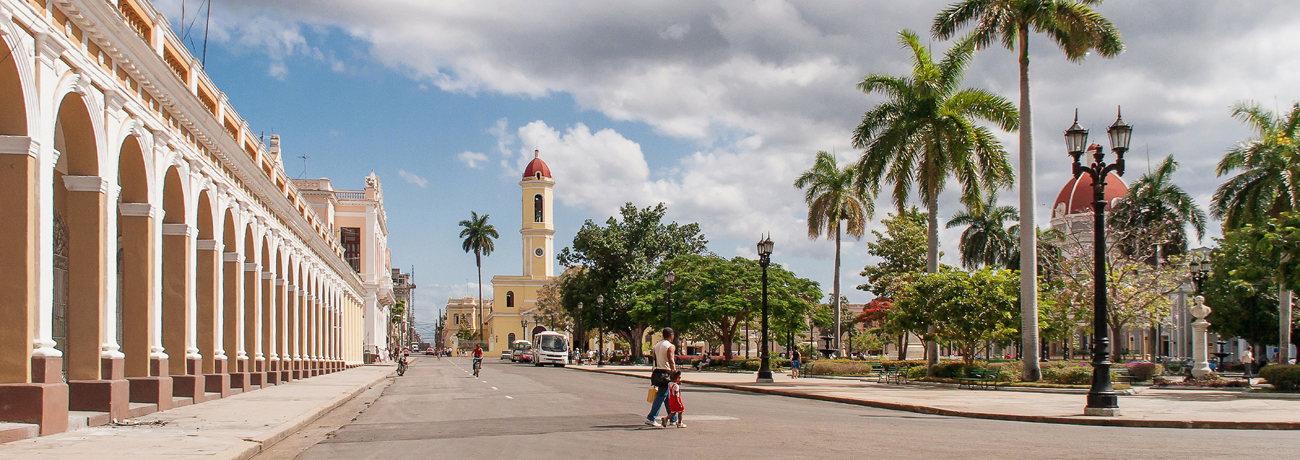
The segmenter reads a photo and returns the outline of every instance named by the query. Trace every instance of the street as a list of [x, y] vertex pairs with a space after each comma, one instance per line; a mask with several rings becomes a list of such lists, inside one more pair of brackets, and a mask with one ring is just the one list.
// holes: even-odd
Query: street
[[548, 367], [541, 368], [487, 358], [479, 380], [472, 377], [470, 358], [421, 358], [391, 384], [371, 406], [331, 436], [300, 454], [303, 459], [415, 458], [773, 458], [846, 458], [850, 456], [973, 458], [1200, 458], [1211, 457], [1292, 458], [1300, 444], [1300, 437], [1288, 431], [1121, 428], [1011, 422], [935, 416], [689, 385], [684, 388], [687, 427], [658, 429], [641, 425], [649, 406], [644, 400], [649, 383], [643, 379]]

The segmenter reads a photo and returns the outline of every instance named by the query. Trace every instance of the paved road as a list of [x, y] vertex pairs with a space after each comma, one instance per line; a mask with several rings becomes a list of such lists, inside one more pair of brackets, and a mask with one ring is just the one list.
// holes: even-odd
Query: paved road
[[853, 457], [1026, 458], [1294, 458], [1300, 449], [1300, 437], [1295, 432], [1122, 428], [1023, 423], [934, 416], [702, 387], [684, 388], [687, 429], [643, 427], [647, 380], [567, 369], [541, 368], [487, 359], [480, 380], [472, 377], [468, 358], [422, 359], [384, 391], [377, 401], [334, 435], [302, 453], [303, 459], [508, 458], [643, 458], [647, 459], [728, 458], [842, 458]]

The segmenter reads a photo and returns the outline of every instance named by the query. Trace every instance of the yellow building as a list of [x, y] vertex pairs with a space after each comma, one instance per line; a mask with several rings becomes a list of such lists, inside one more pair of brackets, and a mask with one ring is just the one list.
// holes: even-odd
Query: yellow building
[[[478, 307], [476, 298], [471, 296], [459, 298], [450, 298], [445, 308], [445, 321], [444, 325], [445, 337], [445, 346], [456, 350], [473, 349], [473, 340], [463, 341], [457, 336], [463, 329], [471, 334], [476, 333], [478, 329]], [[483, 307], [485, 313], [490, 310], [490, 305], [486, 301]]]
[[492, 310], [485, 313], [487, 338], [490, 350], [506, 350], [514, 339], [530, 339], [531, 335], [528, 325], [535, 325], [532, 315], [541, 288], [558, 280], [554, 273], [553, 180], [548, 166], [539, 158], [539, 152], [535, 152], [535, 157], [525, 169], [521, 182], [522, 240], [522, 276], [507, 276], [499, 275], [492, 278], [493, 291]]

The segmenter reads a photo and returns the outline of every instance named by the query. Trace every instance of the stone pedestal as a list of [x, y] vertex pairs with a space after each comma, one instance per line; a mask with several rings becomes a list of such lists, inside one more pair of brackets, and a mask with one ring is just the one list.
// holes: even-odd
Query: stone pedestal
[[130, 402], [156, 404], [159, 411], [171, 409], [173, 405], [172, 395], [173, 391], [172, 378], [168, 375], [167, 358], [150, 358], [150, 376], [144, 377], [128, 377], [130, 394], [129, 398]]
[[281, 382], [280, 361], [274, 358], [268, 361], [268, 368], [266, 374], [266, 385], [276, 385]]
[[31, 362], [33, 383], [0, 384], [0, 421], [39, 424], [41, 436], [64, 432], [68, 427], [68, 386], [62, 382], [62, 358], [54, 357], [32, 357]]
[[290, 378], [294, 380], [298, 380], [303, 378], [302, 369], [302, 361], [299, 357], [292, 360], [291, 367]]
[[205, 376], [200, 373], [202, 363], [200, 358], [186, 359], [186, 375], [173, 376], [173, 396], [191, 398], [194, 404], [205, 402], [206, 380]]
[[234, 371], [230, 373], [230, 384], [232, 389], [238, 389], [245, 393], [251, 390], [251, 375], [249, 372], [249, 363], [247, 358], [237, 358], [235, 364]]
[[1212, 309], [1205, 305], [1203, 296], [1194, 296], [1192, 300], [1192, 305], [1188, 309], [1197, 320], [1192, 322], [1193, 332], [1193, 343], [1192, 348], [1194, 365], [1191, 372], [1194, 377], [1201, 378], [1212, 373], [1208, 365], [1208, 347], [1207, 330], [1210, 323], [1204, 319], [1211, 313]]
[[129, 418], [130, 385], [124, 376], [124, 358], [101, 358], [101, 380], [76, 380], [68, 382], [69, 401], [68, 410], [108, 412], [111, 420], [121, 420]]
[[218, 359], [214, 361], [214, 373], [204, 375], [205, 381], [205, 391], [209, 393], [219, 393], [222, 399], [231, 395], [231, 377], [228, 371], [226, 359]]

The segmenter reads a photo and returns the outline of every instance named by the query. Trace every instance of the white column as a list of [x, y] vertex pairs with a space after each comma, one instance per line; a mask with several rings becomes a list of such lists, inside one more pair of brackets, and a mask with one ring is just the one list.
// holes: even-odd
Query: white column
[[54, 168], [61, 153], [54, 149], [55, 128], [57, 123], [58, 105], [54, 93], [58, 85], [63, 65], [59, 59], [64, 50], [55, 38], [44, 33], [36, 33], [35, 38], [35, 76], [39, 105], [38, 112], [42, 115], [39, 134], [33, 133], [40, 150], [38, 180], [36, 192], [38, 205], [37, 217], [39, 230], [35, 236], [37, 243], [38, 285], [36, 294], [37, 310], [33, 324], [33, 357], [59, 357], [63, 354], [55, 348], [52, 332], [53, 308], [53, 214]]
[[1208, 364], [1208, 351], [1207, 330], [1210, 323], [1204, 319], [1213, 311], [1208, 306], [1204, 305], [1204, 297], [1195, 295], [1192, 299], [1192, 305], [1189, 309], [1192, 315], [1196, 317], [1196, 321], [1191, 324], [1194, 329], [1193, 336], [1193, 356], [1194, 366], [1191, 372], [1195, 378], [1201, 378], [1211, 373]]

